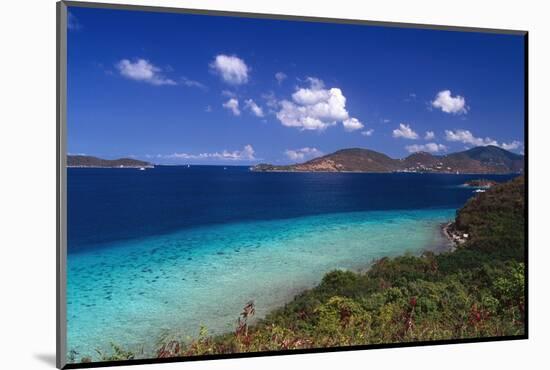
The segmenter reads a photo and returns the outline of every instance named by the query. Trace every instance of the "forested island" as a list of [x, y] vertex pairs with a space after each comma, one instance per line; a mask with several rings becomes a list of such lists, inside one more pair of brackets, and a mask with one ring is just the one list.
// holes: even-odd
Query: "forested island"
[[130, 158], [111, 159], [104, 159], [92, 156], [80, 155], [67, 155], [67, 167], [80, 168], [152, 168], [154, 167], [151, 163], [144, 161], [134, 159]]
[[[524, 336], [525, 329], [525, 181], [522, 175], [506, 183], [494, 185], [484, 193], [476, 194], [458, 211], [454, 222], [449, 226], [450, 232], [468, 236], [463, 243], [458, 244], [450, 251], [440, 253], [426, 252], [419, 256], [407, 255], [375, 261], [365, 272], [333, 271], [326, 274], [319, 285], [298, 295], [286, 305], [269, 313], [265, 318], [254, 320], [255, 308], [254, 301], [246, 303], [241, 313], [235, 313], [236, 324], [233, 331], [222, 335], [210, 336], [207, 328], [202, 327], [198, 338], [187, 340], [183, 338], [161, 338], [155, 356], [159, 358], [216, 354], [320, 348], [347, 346], [509, 336]], [[102, 361], [125, 360], [144, 357], [143, 353], [113, 344], [111, 353], [99, 353]], [[90, 356], [79, 357], [73, 352], [71, 362], [91, 362]]]

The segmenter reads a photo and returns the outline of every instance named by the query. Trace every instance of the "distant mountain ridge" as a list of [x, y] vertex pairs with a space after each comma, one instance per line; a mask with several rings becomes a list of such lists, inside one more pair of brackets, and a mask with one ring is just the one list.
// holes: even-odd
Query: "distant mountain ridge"
[[151, 163], [144, 161], [128, 158], [113, 159], [113, 160], [99, 158], [97, 157], [81, 155], [67, 155], [67, 167], [94, 168], [139, 168], [143, 167], [146, 168], [150, 168], [154, 167]]
[[435, 155], [425, 152], [414, 153], [403, 159], [394, 159], [382, 153], [367, 149], [357, 148], [343, 149], [327, 155], [310, 160], [300, 164], [286, 165], [282, 166], [267, 164], [260, 164], [252, 167], [252, 171], [269, 172], [285, 171], [294, 172], [365, 172], [376, 173], [399, 172], [434, 173], [492, 174], [524, 173], [524, 156], [516, 154], [496, 146], [484, 146], [444, 155]]

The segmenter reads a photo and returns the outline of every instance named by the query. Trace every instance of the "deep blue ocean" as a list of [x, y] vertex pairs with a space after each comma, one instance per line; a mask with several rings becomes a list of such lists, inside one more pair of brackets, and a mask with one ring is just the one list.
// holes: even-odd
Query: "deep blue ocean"
[[[68, 282], [67, 289], [68, 349], [94, 357], [96, 347], [108, 351], [111, 341], [133, 350], [143, 347], [146, 352], [153, 350], [160, 335], [188, 338], [195, 336], [202, 324], [212, 333], [231, 330], [242, 306], [250, 300], [255, 300], [258, 317], [288, 301], [296, 293], [317, 284], [325, 273], [336, 268], [359, 270], [366, 268], [373, 259], [439, 248], [447, 242], [441, 236], [439, 225], [454, 218], [456, 210], [474, 195], [473, 189], [463, 186], [466, 180], [482, 177], [478, 175], [320, 173], [272, 173], [250, 172], [248, 167], [222, 166], [159, 166], [148, 170], [68, 168]], [[504, 182], [514, 176], [483, 176]]]
[[[338, 173], [271, 173], [251, 172], [248, 167], [242, 166], [159, 166], [143, 171], [131, 169], [102, 169], [68, 168], [68, 239], [69, 253], [94, 248], [99, 244], [119, 239], [135, 238], [165, 233], [174, 230], [214, 224], [261, 220], [271, 220], [329, 213], [380, 210], [441, 208], [458, 208], [473, 194], [471, 189], [457, 187], [469, 179], [481, 177], [473, 175], [409, 174], [405, 173], [385, 174]], [[502, 181], [512, 178], [508, 175], [495, 176], [482, 176]]]

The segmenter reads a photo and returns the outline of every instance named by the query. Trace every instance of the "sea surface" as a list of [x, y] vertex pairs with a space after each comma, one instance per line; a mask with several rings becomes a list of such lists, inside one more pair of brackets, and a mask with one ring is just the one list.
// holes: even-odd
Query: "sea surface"
[[[454, 218], [455, 213], [473, 194], [472, 189], [460, 185], [480, 175], [318, 173], [261, 173], [249, 171], [248, 167], [226, 166], [160, 166], [144, 170], [68, 168], [68, 241], [67, 304], [68, 350], [97, 359], [96, 349], [109, 352], [111, 342], [149, 357], [162, 337], [186, 339], [196, 337], [202, 325], [212, 334], [231, 331], [243, 306], [250, 300], [255, 301], [258, 318], [287, 302], [297, 293], [318, 284], [325, 273], [334, 269], [363, 270], [377, 258], [446, 248], [447, 242], [440, 233], [440, 225]], [[498, 181], [507, 181], [513, 175], [483, 176]]]

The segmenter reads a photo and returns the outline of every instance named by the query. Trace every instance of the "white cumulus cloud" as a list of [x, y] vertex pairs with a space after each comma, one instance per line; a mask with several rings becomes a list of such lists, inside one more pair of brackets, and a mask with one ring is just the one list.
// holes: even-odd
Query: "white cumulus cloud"
[[447, 151], [447, 147], [445, 145], [432, 142], [429, 143], [420, 145], [418, 145], [418, 144], [406, 146], [405, 148], [409, 153], [420, 152], [425, 152], [434, 153], [443, 152]]
[[176, 85], [177, 83], [171, 79], [164, 77], [160, 68], [155, 66], [145, 59], [138, 59], [133, 62], [127, 59], [123, 59], [117, 63], [116, 66], [122, 76], [126, 78], [147, 83], [158, 86], [163, 85]]
[[295, 149], [288, 149], [285, 151], [285, 155], [290, 159], [294, 161], [302, 161], [305, 159], [309, 159], [323, 155], [321, 151], [316, 148], [312, 147], [303, 147], [305, 148]]
[[255, 103], [252, 99], [249, 99], [245, 101], [245, 107], [251, 111], [255, 116], [260, 117], [264, 117], [264, 113], [262, 108]]
[[435, 133], [432, 131], [426, 131], [426, 133], [424, 139], [427, 140], [433, 140], [435, 137]]
[[374, 129], [370, 129], [363, 131], [360, 133], [364, 136], [372, 136], [373, 132], [374, 134]]
[[411, 128], [409, 124], [401, 123], [400, 122], [399, 127], [400, 128], [394, 129], [392, 134], [394, 138], [401, 138], [415, 140], [413, 139], [418, 139], [418, 134]]
[[445, 130], [446, 140], [452, 142], [460, 142], [468, 145], [475, 146], [485, 146], [490, 145], [497, 146], [506, 150], [514, 150], [519, 149], [523, 147], [523, 143], [517, 140], [514, 140], [508, 143], [503, 142], [501, 143], [489, 137], [481, 138], [483, 137], [477, 137], [468, 130], [460, 129], [454, 131], [450, 130]]
[[236, 56], [232, 56], [220, 54], [216, 56], [214, 60], [210, 64], [210, 68], [221, 77], [223, 81], [229, 84], [236, 85], [244, 84], [248, 82], [249, 74], [249, 68], [244, 61]]
[[238, 150], [232, 151], [224, 150], [221, 152], [207, 152], [195, 154], [185, 153], [175, 153], [164, 155], [156, 155], [157, 158], [165, 159], [188, 160], [210, 160], [214, 159], [218, 160], [237, 161], [252, 161], [256, 160], [255, 151], [251, 144], [249, 144], [244, 146], [243, 150]]
[[289, 127], [295, 127], [301, 130], [324, 130], [328, 127], [334, 125], [338, 122], [342, 122], [350, 118], [346, 106], [346, 98], [343, 94], [341, 89], [335, 88], [325, 89], [323, 81], [316, 78], [308, 78], [309, 87], [298, 88], [292, 95], [292, 101], [286, 100], [279, 101], [280, 109], [275, 115], [283, 125]]
[[432, 106], [441, 110], [446, 113], [459, 114], [466, 114], [468, 110], [466, 103], [465, 98], [459, 95], [453, 97], [450, 90], [445, 90], [438, 92], [435, 98], [431, 103]]
[[500, 147], [506, 150], [513, 150], [521, 148], [524, 145], [519, 141], [515, 140], [509, 143], [504, 143], [504, 142], [500, 144]]
[[364, 126], [358, 119], [354, 118], [348, 118], [342, 122], [343, 125], [345, 130], [349, 132], [359, 130], [363, 128], [364, 128]]
[[475, 146], [498, 145], [498, 142], [488, 137], [484, 138], [476, 137], [468, 130], [459, 129], [454, 131], [450, 130], [445, 130], [445, 137], [447, 141], [455, 142], [459, 142]]
[[232, 115], [239, 116], [241, 113], [239, 107], [239, 101], [233, 97], [226, 102], [222, 104], [223, 107], [229, 110], [234, 114]]

